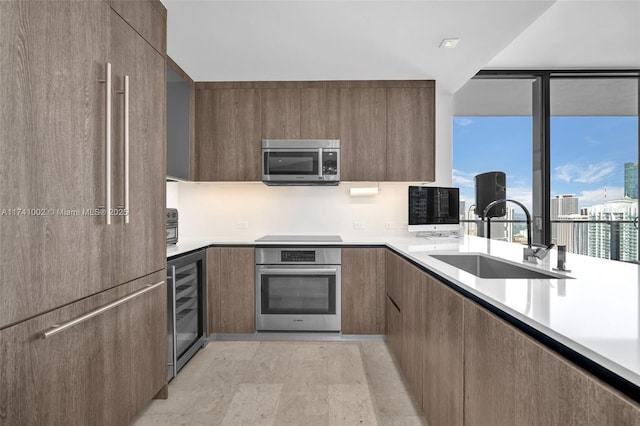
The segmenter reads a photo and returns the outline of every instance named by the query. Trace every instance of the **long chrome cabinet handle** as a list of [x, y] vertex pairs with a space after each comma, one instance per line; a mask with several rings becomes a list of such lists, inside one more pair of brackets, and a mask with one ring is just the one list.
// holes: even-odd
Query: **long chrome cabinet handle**
[[322, 178], [323, 176], [323, 150], [322, 148], [318, 148], [319, 153], [318, 154], [319, 156], [318, 161], [319, 173], [319, 177]]
[[48, 338], [65, 330], [90, 319], [118, 306], [128, 301], [154, 289], [165, 283], [162, 281], [152, 285], [149, 285], [144, 288], [119, 299], [106, 305], [104, 305], [94, 310], [70, 320], [59, 325], [55, 325], [43, 332], [42, 337], [44, 339]]
[[105, 129], [106, 171], [105, 175], [106, 185], [106, 224], [111, 226], [111, 168], [112, 158], [111, 153], [112, 133], [112, 95], [111, 91], [112, 81], [111, 63], [106, 63], [106, 76], [104, 80], [99, 80], [99, 83], [104, 83], [106, 92], [105, 121]]
[[130, 132], [129, 131], [129, 114], [130, 110], [129, 105], [129, 98], [130, 94], [129, 87], [129, 76], [125, 74], [124, 79], [124, 144], [125, 152], [124, 152], [125, 168], [125, 223], [129, 223], [130, 218], [129, 213], [130, 203], [129, 205], [130, 193], [130, 184], [129, 163], [130, 159], [129, 152], [130, 152], [129, 147], [130, 140], [129, 139]]

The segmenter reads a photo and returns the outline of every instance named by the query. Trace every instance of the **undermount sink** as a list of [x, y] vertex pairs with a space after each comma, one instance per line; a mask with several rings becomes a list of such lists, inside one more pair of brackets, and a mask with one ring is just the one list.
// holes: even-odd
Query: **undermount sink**
[[568, 276], [544, 271], [537, 271], [489, 256], [487, 255], [470, 253], [468, 254], [434, 254], [430, 256], [445, 263], [481, 278], [496, 279], [568, 279], [573, 278]]

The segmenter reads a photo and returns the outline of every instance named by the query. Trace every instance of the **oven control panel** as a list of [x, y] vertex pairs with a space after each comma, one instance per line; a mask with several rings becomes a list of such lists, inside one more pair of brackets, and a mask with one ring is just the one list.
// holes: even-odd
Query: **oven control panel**
[[315, 250], [281, 250], [281, 262], [316, 262], [316, 254]]

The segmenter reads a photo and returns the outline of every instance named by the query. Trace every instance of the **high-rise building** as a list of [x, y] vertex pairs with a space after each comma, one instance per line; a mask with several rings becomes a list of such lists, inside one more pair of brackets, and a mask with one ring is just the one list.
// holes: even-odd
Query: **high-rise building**
[[[573, 195], [569, 194], [562, 195], [558, 195], [551, 199], [550, 208], [550, 221], [558, 221], [560, 216], [565, 216], [577, 214], [579, 213], [579, 206], [578, 208], [579, 199]], [[558, 224], [552, 224], [552, 233], [551, 237], [553, 242], [557, 242], [558, 234]]]
[[[557, 219], [560, 222], [555, 224], [556, 228], [556, 245], [565, 245], [568, 252], [579, 254], [587, 254], [589, 245], [588, 244], [589, 231], [588, 222], [588, 216], [579, 214], [571, 214], [567, 215], [559, 215]], [[568, 223], [561, 223], [564, 221]]]
[[634, 199], [638, 199], [638, 163], [624, 163], [624, 196]]
[[611, 223], [617, 221], [632, 221], [638, 216], [638, 204], [636, 200], [625, 198], [625, 199], [608, 202], [590, 207], [588, 217], [589, 221], [605, 221], [605, 223], [589, 223], [589, 236], [588, 255], [607, 259], [611, 259], [611, 243], [616, 240], [612, 238], [612, 232], [619, 232], [619, 260], [634, 261], [638, 260], [638, 230], [633, 223], [621, 224]]

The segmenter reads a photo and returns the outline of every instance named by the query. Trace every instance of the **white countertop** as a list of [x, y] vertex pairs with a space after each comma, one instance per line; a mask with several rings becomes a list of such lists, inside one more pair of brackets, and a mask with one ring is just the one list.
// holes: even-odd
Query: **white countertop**
[[[601, 365], [640, 387], [640, 269], [638, 265], [567, 253], [567, 268], [572, 271], [567, 274], [574, 279], [482, 279], [429, 256], [436, 253], [482, 253], [522, 264], [522, 246], [514, 244], [473, 237], [456, 240], [437, 241], [408, 235], [404, 236], [361, 237], [357, 236], [343, 237], [342, 245], [377, 245], [389, 247], [416, 263], [550, 337]], [[167, 250], [168, 257], [210, 245], [262, 245], [253, 239], [223, 237], [181, 241], [179, 245]], [[524, 264], [527, 266], [552, 272], [552, 267], [556, 265], [556, 250], [552, 251], [539, 265]], [[333, 245], [337, 243], [317, 243]]]

